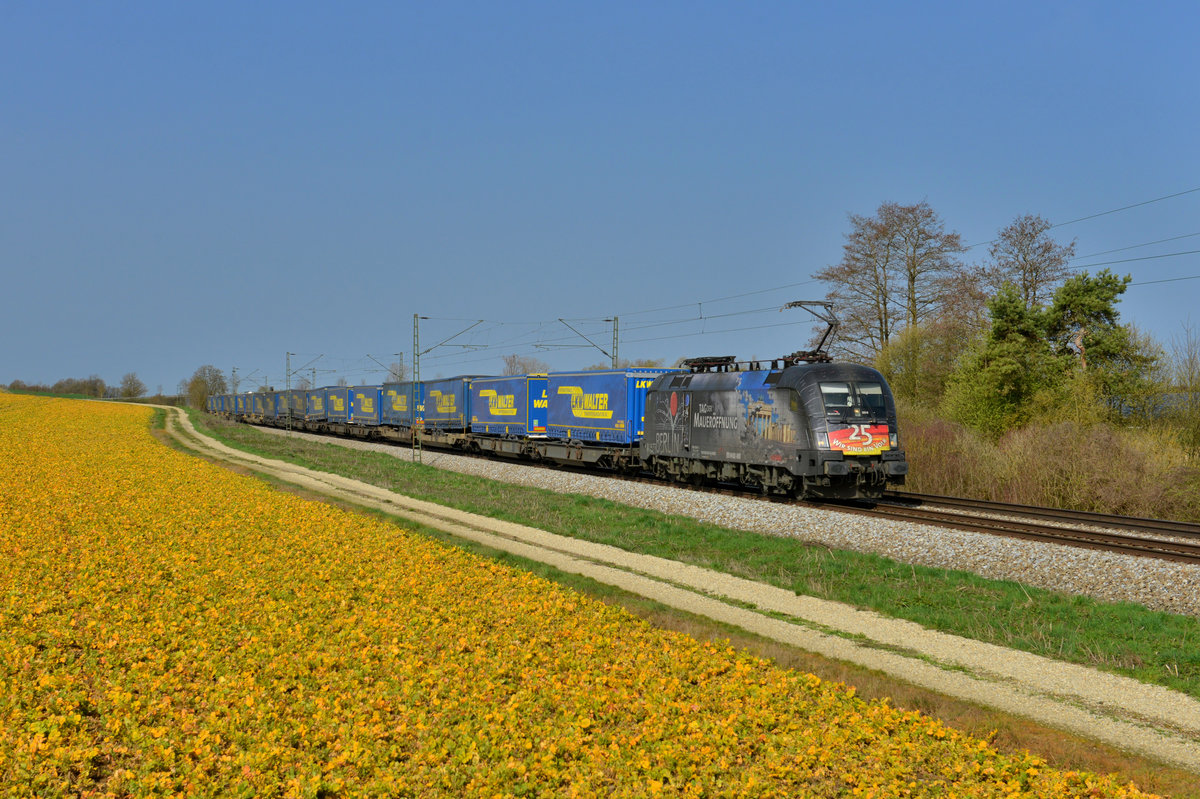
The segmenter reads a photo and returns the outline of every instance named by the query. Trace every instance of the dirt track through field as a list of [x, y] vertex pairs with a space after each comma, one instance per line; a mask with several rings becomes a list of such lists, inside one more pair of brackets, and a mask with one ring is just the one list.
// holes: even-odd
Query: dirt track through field
[[406, 497], [365, 483], [241, 452], [199, 434], [182, 411], [170, 408], [167, 430], [180, 441], [212, 458], [231, 463], [320, 494], [387, 512], [468, 540], [608, 584], [677, 609], [727, 623], [781, 643], [885, 673], [937, 692], [1021, 716], [1200, 774], [1200, 703], [1184, 694], [1115, 675], [930, 630], [915, 624], [693, 566], [562, 536]]

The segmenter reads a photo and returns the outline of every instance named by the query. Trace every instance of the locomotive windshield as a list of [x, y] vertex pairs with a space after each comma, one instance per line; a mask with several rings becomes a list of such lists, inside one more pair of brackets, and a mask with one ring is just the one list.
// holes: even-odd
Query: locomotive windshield
[[819, 383], [823, 402], [827, 416], [844, 419], [859, 417], [886, 417], [887, 411], [882, 385], [877, 382], [851, 381], [833, 381]]

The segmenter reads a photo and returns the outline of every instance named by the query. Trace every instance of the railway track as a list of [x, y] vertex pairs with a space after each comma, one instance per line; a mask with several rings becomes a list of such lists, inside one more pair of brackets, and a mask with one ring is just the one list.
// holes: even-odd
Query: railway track
[[875, 506], [838, 506], [852, 512], [910, 522], [942, 526], [1034, 541], [1067, 545], [1143, 557], [1152, 557], [1181, 563], [1200, 564], [1200, 525], [1189, 523], [1121, 516], [942, 496], [890, 491]]

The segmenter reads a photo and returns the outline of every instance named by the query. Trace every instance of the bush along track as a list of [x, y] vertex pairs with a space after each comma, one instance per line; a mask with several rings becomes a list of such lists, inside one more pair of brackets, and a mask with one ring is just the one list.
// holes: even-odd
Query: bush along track
[[0, 772], [5, 794], [18, 796], [194, 794], [231, 796], [396, 795], [956, 795], [1141, 796], [1138, 790], [1106, 777], [1049, 769], [1036, 756], [1006, 756], [927, 717], [856, 698], [854, 691], [723, 648], [651, 628], [620, 610], [586, 599], [546, 581], [374, 520], [290, 496], [156, 444], [146, 432], [147, 409], [0, 395], [0, 451], [7, 469], [0, 485], [0, 552], [8, 566], [0, 576], [3, 618], [0, 648]]

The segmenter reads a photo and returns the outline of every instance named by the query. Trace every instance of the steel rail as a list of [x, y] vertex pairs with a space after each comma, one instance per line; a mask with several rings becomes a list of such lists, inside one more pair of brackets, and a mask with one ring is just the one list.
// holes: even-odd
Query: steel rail
[[[1022, 521], [919, 506], [881, 503], [872, 506], [839, 506], [842, 510], [877, 517], [983, 533], [1039, 542], [1059, 544], [1142, 557], [1152, 557], [1175, 562], [1200, 565], [1200, 543], [1153, 538], [1089, 529], [1082, 529], [1034, 521]], [[969, 500], [958, 500], [965, 507], [979, 508]], [[1157, 535], [1167, 534], [1156, 529]]]
[[1133, 517], [1095, 512], [1026, 505], [901, 491], [889, 491], [884, 493], [883, 500], [887, 502], [913, 503], [917, 506], [933, 505], [939, 507], [951, 507], [1076, 524], [1084, 524], [1109, 528], [1172, 536], [1180, 538], [1200, 540], [1200, 524], [1142, 517]]

